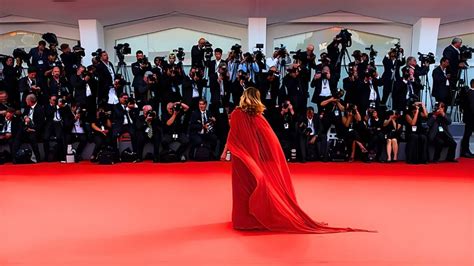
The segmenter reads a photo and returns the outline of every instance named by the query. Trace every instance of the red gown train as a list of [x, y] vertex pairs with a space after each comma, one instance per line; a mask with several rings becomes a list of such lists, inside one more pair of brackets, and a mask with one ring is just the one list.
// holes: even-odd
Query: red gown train
[[270, 125], [262, 115], [252, 116], [238, 108], [231, 114], [231, 127], [227, 143], [228, 148], [232, 155], [232, 175], [233, 201], [232, 220], [234, 229], [246, 230], [255, 229], [294, 233], [331, 233], [360, 231], [369, 232], [368, 230], [330, 227], [323, 223], [319, 223], [313, 220], [301, 209], [297, 203], [288, 166], [280, 144]]

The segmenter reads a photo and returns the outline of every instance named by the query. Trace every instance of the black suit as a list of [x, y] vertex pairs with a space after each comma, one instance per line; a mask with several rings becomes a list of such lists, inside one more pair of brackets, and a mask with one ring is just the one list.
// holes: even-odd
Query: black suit
[[[40, 153], [38, 146], [39, 137], [41, 136], [45, 121], [45, 116], [44, 109], [37, 103], [35, 107], [33, 108], [33, 112], [32, 121], [28, 124], [24, 122], [21, 123], [21, 129], [18, 135], [19, 137], [15, 138], [13, 151], [17, 151], [20, 146], [22, 142], [29, 142], [31, 145], [33, 151], [38, 162], [41, 161]], [[24, 117], [29, 115], [32, 108], [28, 106], [24, 109], [23, 116]], [[28, 129], [35, 130], [30, 132], [26, 130]]]
[[383, 85], [383, 94], [382, 103], [384, 104], [387, 102], [389, 95], [392, 91], [396, 80], [400, 79], [400, 69], [405, 63], [405, 58], [393, 60], [386, 56], [384, 58], [382, 62], [384, 67], [384, 71], [382, 75]]
[[446, 160], [455, 160], [455, 155], [456, 147], [457, 145], [452, 136], [450, 132], [448, 126], [452, 123], [450, 118], [447, 114], [445, 117], [439, 116], [435, 117], [434, 114], [430, 114], [427, 123], [430, 128], [428, 135], [428, 140], [435, 146], [435, 151], [433, 161], [438, 161], [440, 158], [440, 154], [443, 147], [448, 147], [448, 152]]
[[435, 97], [436, 101], [438, 102], [442, 102], [448, 105], [450, 104], [450, 86], [446, 85], [447, 81], [447, 77], [439, 65], [432, 72], [433, 82], [432, 96]]
[[[278, 97], [280, 92], [280, 79], [276, 76], [273, 81], [269, 81], [267, 78], [263, 79], [261, 84], [259, 88], [260, 93], [262, 102], [268, 107], [274, 106], [278, 103], [277, 100]], [[281, 103], [281, 98], [280, 101]]]
[[[325, 159], [327, 147], [327, 138], [323, 126], [322, 122], [316, 113], [311, 120], [312, 126], [313, 124], [314, 131], [311, 130], [311, 134], [306, 134], [305, 129], [309, 127], [309, 121], [306, 114], [299, 118], [297, 125], [297, 131], [299, 142], [299, 147], [301, 156], [301, 160], [304, 162], [308, 160], [312, 160]], [[313, 144], [308, 143], [313, 136], [317, 136], [316, 142]]]
[[455, 86], [457, 81], [459, 77], [459, 73], [460, 53], [451, 45], [450, 45], [443, 50], [443, 57], [446, 57], [449, 61], [449, 70], [450, 70], [452, 86]]
[[[364, 115], [366, 111], [370, 106], [371, 101], [369, 100], [371, 91], [370, 83], [368, 82], [362, 81], [361, 84], [358, 103], [355, 103], [359, 106], [359, 110], [362, 116], [363, 115]], [[380, 98], [378, 88], [381, 84], [380, 80], [376, 79], [373, 79], [372, 82], [373, 89], [375, 90], [376, 96], [375, 100], [373, 102], [375, 103], [375, 107], [378, 108], [380, 103]]]
[[[203, 94], [203, 90], [204, 84], [201, 80], [195, 81], [191, 78], [189, 77], [185, 77], [183, 81], [182, 88], [182, 90], [183, 102], [187, 104], [193, 110], [197, 108], [198, 106], [199, 99], [201, 99]], [[193, 97], [194, 91], [195, 88], [197, 91], [197, 95]]]
[[[392, 109], [394, 110], [401, 111], [405, 111], [406, 108], [408, 104], [407, 94], [408, 92], [408, 87], [409, 83], [404, 83], [406, 82], [402, 79], [398, 79], [396, 83], [393, 92], [393, 104]], [[421, 85], [420, 84], [415, 82], [411, 82], [413, 93], [415, 95], [419, 98], [421, 89]]]
[[[321, 79], [313, 79], [310, 86], [314, 88], [314, 91], [311, 102], [318, 104], [318, 112], [322, 111], [321, 103], [325, 100], [333, 96], [337, 93], [337, 81], [333, 79], [329, 80], [320, 78]], [[331, 96], [320, 96], [323, 86], [323, 82], [327, 82], [329, 86], [331, 92]]]
[[343, 88], [345, 91], [345, 96], [344, 101], [348, 103], [355, 104], [357, 104], [358, 99], [358, 95], [360, 92], [361, 83], [358, 79], [354, 80], [352, 80], [348, 77], [347, 77], [343, 79]]
[[[136, 152], [138, 147], [137, 146], [136, 129], [135, 124], [137, 120], [139, 113], [137, 109], [131, 109], [127, 111], [127, 107], [118, 103], [114, 105], [113, 110], [112, 116], [113, 120], [112, 130], [114, 139], [117, 139], [121, 135], [126, 132], [130, 134], [132, 146], [133, 151]], [[128, 124], [125, 124], [125, 120], [127, 120]]]
[[114, 67], [113, 67], [112, 63], [108, 62], [108, 64], [114, 74], [114, 76], [113, 77], [109, 71], [109, 68], [105, 65], [103, 61], [100, 61], [98, 65], [97, 63], [96, 69], [96, 73], [99, 79], [98, 93], [99, 103], [103, 102], [107, 102], [108, 98], [108, 94], [109, 90], [113, 85], [115, 73]]
[[194, 67], [198, 67], [202, 69], [204, 68], [204, 48], [199, 48], [199, 46], [198, 45], [194, 45], [191, 50], [191, 66]]
[[0, 116], [0, 135], [12, 134], [10, 135], [12, 136], [8, 139], [0, 139], [0, 144], [8, 144], [8, 145], [10, 149], [10, 154], [15, 155], [17, 150], [13, 148], [16, 148], [14, 144], [15, 140], [19, 138], [19, 133], [21, 129], [21, 123], [20, 119], [14, 116], [9, 122], [5, 117]]
[[146, 120], [144, 115], [140, 115], [137, 120], [136, 123], [137, 136], [138, 140], [137, 142], [138, 146], [137, 153], [139, 158], [143, 159], [143, 152], [145, 144], [148, 142], [152, 143], [154, 148], [153, 150], [154, 156], [154, 161], [159, 161], [159, 150], [161, 142], [162, 135], [161, 128], [161, 122], [157, 116], [152, 120], [150, 125]]
[[[214, 112], [219, 108], [226, 106], [228, 106], [229, 100], [230, 102], [231, 88], [231, 83], [229, 79], [230, 78], [223, 79], [223, 80], [219, 82], [217, 78], [210, 80], [210, 89], [211, 97], [210, 101], [212, 106], [213, 112]], [[221, 84], [222, 85], [223, 92], [223, 96], [221, 93]]]
[[[71, 131], [72, 125], [73, 115], [69, 106], [66, 106], [58, 109], [56, 105], [52, 107], [49, 103], [45, 108], [45, 125], [43, 137], [43, 146], [45, 155], [48, 155], [50, 152], [50, 147], [49, 142], [53, 136], [57, 142], [58, 148], [57, 152], [59, 160], [65, 160], [67, 144], [66, 141], [66, 134]], [[56, 121], [55, 118], [59, 118], [60, 121]]]
[[461, 144], [461, 154], [467, 153], [470, 151], [469, 146], [469, 144], [470, 138], [474, 130], [474, 89], [470, 87], [466, 92], [463, 98], [465, 99], [463, 105], [463, 121], [465, 124], [465, 128]]
[[189, 129], [189, 133], [191, 148], [191, 154], [195, 148], [201, 145], [205, 145], [209, 147], [211, 152], [214, 157], [215, 155], [215, 148], [217, 144], [217, 137], [214, 130], [210, 132], [203, 128], [203, 124], [209, 123], [212, 116], [210, 111], [206, 110], [204, 120], [203, 119], [202, 113], [199, 109], [192, 112], [190, 122]]

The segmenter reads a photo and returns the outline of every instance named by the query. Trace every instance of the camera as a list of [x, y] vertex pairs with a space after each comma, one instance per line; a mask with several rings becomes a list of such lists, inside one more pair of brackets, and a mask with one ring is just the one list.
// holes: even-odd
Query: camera
[[305, 135], [310, 135], [314, 132], [313, 131], [311, 128], [307, 127], [306, 127], [303, 132]]
[[126, 81], [121, 74], [116, 74], [115, 78], [119, 80], [118, 83], [118, 85], [122, 87], [127, 86], [128, 86], [132, 83]]
[[243, 52], [241, 50], [242, 46], [238, 44], [236, 44], [231, 47], [231, 51], [235, 54], [235, 58], [237, 58], [237, 59], [241, 56], [239, 55]]
[[100, 48], [99, 47], [96, 51], [91, 53], [91, 56], [95, 58], [97, 59], [95, 60], [100, 60], [101, 53], [104, 51]]
[[282, 44], [280, 44], [280, 47], [275, 47], [275, 51], [277, 51], [278, 57], [279, 55], [282, 59], [283, 58], [285, 57], [287, 53], [286, 50], [286, 46], [285, 46]]
[[85, 48], [81, 47], [79, 43], [77, 45], [73, 46], [73, 53], [79, 58], [85, 57]]
[[306, 52], [302, 51], [301, 50], [301, 49], [296, 50], [298, 51], [290, 51], [290, 54], [293, 54], [292, 59], [298, 61], [305, 62], [307, 58], [307, 56]]
[[423, 66], [426, 63], [430, 64], [434, 64], [435, 62], [435, 57], [433, 53], [431, 52], [430, 52], [427, 54], [423, 54], [419, 52], [418, 51], [419, 59], [420, 62]]
[[13, 52], [13, 57], [15, 58], [19, 58], [23, 61], [28, 62], [30, 58], [29, 54], [22, 48], [15, 48]]
[[402, 49], [401, 51], [401, 46], [400, 42], [397, 42], [394, 46], [394, 47], [390, 49], [390, 52], [394, 52], [395, 53], [395, 57], [398, 58], [400, 57], [401, 53]]
[[243, 55], [245, 62], [249, 63], [253, 63], [254, 61], [253, 55], [249, 52], [247, 52]]
[[[179, 49], [175, 49], [174, 48], [173, 53], [175, 53], [177, 58], [178, 58], [179, 61], [183, 61], [185, 57], [185, 53], [183, 48], [181, 47], [177, 48]], [[206, 45], [208, 43], [207, 41]]]
[[345, 92], [344, 90], [340, 89], [339, 89], [334, 96], [334, 98], [339, 99], [340, 99], [344, 96]]
[[336, 41], [341, 44], [345, 47], [350, 47], [352, 44], [352, 40], [351, 38], [352, 34], [346, 29], [341, 29], [341, 30], [336, 36]]
[[374, 62], [375, 61], [375, 57], [376, 57], [378, 53], [373, 47], [373, 45], [371, 45], [371, 46], [364, 49], [369, 51], [369, 57], [371, 62]]
[[123, 43], [125, 44], [117, 44], [114, 48], [118, 54], [127, 55], [131, 54], [131, 48], [129, 44], [127, 43]]
[[290, 105], [286, 102], [285, 101], [282, 105], [283, 109], [287, 109], [289, 106]]
[[137, 60], [138, 63], [142, 65], [149, 65], [149, 61], [147, 57], [145, 55], [144, 57]]
[[153, 118], [157, 117], [157, 113], [155, 111], [151, 110], [146, 113], [146, 117], [149, 117], [155, 119]]
[[181, 103], [177, 103], [173, 106], [173, 110], [176, 112], [180, 112], [182, 109], [182, 105]]
[[349, 106], [348, 106], [346, 111], [348, 112], [346, 113], [352, 113], [354, 116], [356, 113], [356, 106], [353, 104], [349, 104]]
[[58, 45], [58, 41], [57, 36], [53, 33], [48, 33], [50, 32], [46, 33], [42, 35], [42, 39], [43, 39], [51, 45]]
[[272, 70], [270, 70], [267, 72], [268, 76], [271, 76], [280, 77], [279, 73]]
[[464, 45], [458, 50], [460, 50], [460, 54], [461, 62], [464, 62], [467, 66], [467, 62], [466, 62], [468, 59], [472, 59], [472, 53], [474, 52], [474, 48]]
[[206, 42], [203, 49], [204, 51], [204, 57], [206, 61], [210, 61], [213, 55], [213, 53], [212, 44], [208, 41], [206, 41]]
[[98, 114], [99, 118], [99, 119], [103, 120], [102, 119], [108, 118], [111, 114], [110, 110], [109, 112], [103, 111], [105, 110], [100, 110]]

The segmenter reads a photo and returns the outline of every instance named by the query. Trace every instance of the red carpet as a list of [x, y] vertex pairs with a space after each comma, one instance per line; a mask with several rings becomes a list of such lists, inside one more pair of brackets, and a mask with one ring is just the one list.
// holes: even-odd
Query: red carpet
[[239, 232], [232, 229], [230, 224], [231, 202], [230, 163], [217, 163], [156, 164], [148, 163], [101, 166], [84, 163], [71, 165], [45, 164], [23, 166], [13, 165], [0, 165], [0, 265], [85, 266], [196, 265], [261, 265], [396, 266], [406, 265], [421, 266], [474, 266], [474, 160], [463, 159], [460, 163], [413, 166], [404, 164], [318, 163], [290, 165], [298, 201], [305, 211], [316, 220], [343, 227], [347, 226], [378, 230], [380, 233], [350, 233], [315, 235]]

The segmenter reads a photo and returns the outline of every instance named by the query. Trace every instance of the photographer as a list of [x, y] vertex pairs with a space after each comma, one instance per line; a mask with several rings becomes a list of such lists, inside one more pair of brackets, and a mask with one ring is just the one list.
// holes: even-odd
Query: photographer
[[210, 81], [211, 104], [210, 109], [212, 113], [223, 113], [223, 108], [229, 104], [231, 91], [231, 85], [229, 73], [228, 73], [226, 64], [221, 63], [216, 74], [218, 76], [215, 78], [211, 78]]
[[244, 59], [240, 64], [238, 68], [238, 71], [242, 71], [248, 74], [250, 81], [254, 84], [256, 84], [257, 76], [257, 75], [260, 71], [260, 69], [253, 56], [251, 53], [248, 52], [243, 55]]
[[66, 133], [66, 144], [71, 144], [78, 142], [77, 148], [73, 150], [76, 162], [82, 161], [82, 153], [87, 144], [87, 140], [88, 130], [85, 120], [86, 116], [86, 109], [81, 109], [81, 106], [76, 103], [71, 103], [71, 111], [72, 115], [66, 120], [67, 126], [65, 126]]
[[446, 106], [444, 102], [439, 102], [435, 107], [433, 112], [429, 116], [427, 123], [429, 127], [428, 139], [430, 143], [434, 145], [435, 150], [433, 160], [434, 163], [438, 162], [440, 158], [441, 151], [443, 147], [448, 147], [448, 151], [446, 161], [451, 162], [458, 162], [455, 158], [455, 153], [457, 144], [454, 140], [452, 135], [449, 130], [449, 126], [451, 123], [451, 119], [446, 113]]
[[153, 74], [157, 75], [157, 77], [161, 77], [164, 73], [164, 57], [160, 57], [158, 56], [154, 58], [154, 62], [155, 66], [151, 70]]
[[361, 85], [359, 96], [358, 106], [360, 106], [359, 111], [364, 115], [366, 114], [366, 110], [370, 107], [371, 108], [378, 109], [380, 103], [380, 99], [378, 87], [382, 85], [382, 81], [378, 78], [378, 74], [375, 68], [368, 66], [364, 75], [364, 79]]
[[27, 95], [33, 94], [40, 103], [41, 104], [46, 103], [46, 102], [43, 98], [43, 90], [38, 84], [36, 80], [37, 74], [37, 70], [33, 67], [29, 67], [27, 72], [28, 72], [27, 76], [20, 79], [19, 82], [19, 90], [21, 94], [22, 92], [22, 108], [24, 102], [25, 104]]
[[90, 157], [91, 162], [97, 162], [97, 156], [100, 150], [107, 146], [111, 146], [113, 149], [117, 149], [114, 143], [112, 133], [112, 123], [110, 117], [111, 112], [107, 112], [103, 106], [99, 106], [94, 120], [92, 121], [91, 126], [93, 134], [93, 137], [95, 145], [91, 158]]
[[231, 85], [231, 90], [232, 102], [236, 103], [240, 102], [240, 98], [242, 95], [244, 90], [250, 87], [255, 87], [254, 83], [251, 81], [247, 73], [242, 70], [239, 70], [238, 73], [237, 78]]
[[409, 164], [424, 164], [428, 163], [428, 151], [426, 131], [423, 125], [423, 120], [427, 121], [426, 120], [428, 116], [425, 105], [421, 102], [416, 102], [410, 105], [405, 116], [405, 118], [407, 125], [407, 131], [408, 137], [407, 136], [406, 154], [406, 162]]
[[50, 52], [48, 48], [46, 48], [46, 42], [42, 40], [38, 42], [38, 46], [30, 50], [28, 55], [31, 60], [31, 65], [29, 61], [27, 66], [32, 66], [36, 68], [38, 76], [37, 78], [38, 78], [37, 82], [39, 86], [44, 87], [46, 86], [46, 79], [44, 74], [48, 67], [48, 56]]
[[382, 61], [384, 69], [382, 76], [383, 84], [383, 97], [381, 103], [385, 105], [389, 97], [390, 93], [392, 93], [395, 82], [400, 79], [400, 68], [404, 65], [406, 61], [404, 56], [404, 52], [403, 48], [399, 48], [399, 46], [394, 47], [396, 48], [391, 48], [388, 54], [384, 57]]
[[327, 142], [327, 138], [324, 132], [322, 124], [318, 115], [315, 115], [313, 107], [307, 107], [306, 114], [300, 118], [297, 124], [300, 154], [301, 154], [301, 162], [323, 160], [326, 154]]
[[189, 74], [183, 81], [182, 89], [183, 101], [185, 103], [191, 108], [191, 111], [198, 109], [199, 100], [202, 98], [203, 88], [205, 84], [203, 80], [202, 75], [199, 69], [200, 68], [192, 67], [189, 72]]
[[[162, 145], [164, 150], [170, 152], [175, 153], [182, 162], [186, 161], [187, 159], [184, 153], [188, 147], [189, 141], [188, 137], [186, 135], [183, 125], [183, 117], [185, 113], [189, 111], [189, 106], [184, 103], [178, 102], [169, 102], [167, 105], [167, 112], [162, 113], [163, 129], [163, 134]], [[170, 145], [173, 143], [177, 143], [180, 145]]]
[[116, 79], [115, 72], [113, 64], [109, 61], [109, 57], [107, 51], [100, 50], [100, 53], [98, 54], [99, 60], [98, 64], [96, 66], [96, 72], [99, 80], [98, 89], [98, 103], [108, 103], [108, 97], [109, 89], [114, 86], [114, 80]]
[[189, 128], [189, 135], [191, 147], [191, 154], [195, 154], [195, 149], [200, 146], [206, 146], [210, 152], [211, 158], [216, 158], [215, 150], [217, 143], [217, 137], [215, 132], [216, 118], [212, 116], [210, 112], [206, 110], [207, 106], [207, 102], [204, 98], [199, 101], [199, 109], [194, 111], [191, 116]]
[[447, 69], [449, 65], [449, 61], [446, 57], [442, 57], [440, 61], [440, 65], [433, 70], [432, 75], [433, 79], [433, 83], [432, 96], [436, 98], [436, 102], [451, 103], [451, 94], [450, 85], [451, 75]]
[[21, 121], [15, 115], [15, 109], [9, 107], [6, 111], [5, 116], [0, 116], [0, 145], [7, 144], [10, 149], [10, 153], [14, 155], [16, 154], [16, 150], [14, 148], [14, 142], [17, 137], [18, 139], [18, 134], [21, 129]]
[[361, 131], [363, 131], [363, 125], [362, 118], [357, 106], [351, 104], [347, 104], [344, 114], [341, 119], [342, 123], [341, 134], [348, 148], [351, 152], [349, 162], [354, 162], [355, 156], [357, 147], [363, 154], [367, 154], [368, 152], [363, 143], [364, 142], [361, 136]]
[[163, 113], [167, 111], [167, 106], [168, 102], [174, 102], [182, 100], [181, 92], [183, 80], [180, 77], [179, 70], [171, 67], [165, 66], [164, 69], [164, 74], [158, 82], [158, 93], [154, 96], [161, 100], [161, 112]]
[[380, 161], [381, 156], [384, 150], [385, 139], [385, 135], [383, 130], [383, 126], [384, 122], [379, 116], [377, 109], [369, 108], [368, 111], [367, 127], [368, 131], [367, 140], [367, 148], [369, 152], [369, 156], [368, 160]]
[[220, 71], [221, 67], [227, 69], [227, 62], [223, 59], [222, 58], [222, 52], [223, 52], [221, 48], [216, 48], [215, 50], [214, 48], [214, 53], [215, 59], [207, 62], [209, 63], [207, 65], [209, 69], [209, 78], [211, 82], [212, 82], [218, 78]]
[[198, 44], [193, 46], [191, 50], [191, 67], [195, 67], [200, 69], [204, 69], [204, 55], [205, 51], [206, 39], [202, 38], [198, 39]]
[[297, 144], [295, 140], [296, 138], [296, 127], [297, 115], [294, 109], [289, 100], [285, 100], [281, 106], [270, 106], [266, 109], [265, 116], [278, 138], [287, 159], [291, 159], [291, 150], [296, 148]]
[[60, 98], [64, 98], [64, 99], [70, 95], [69, 90], [69, 86], [70, 86], [68, 82], [61, 74], [61, 68], [57, 66], [52, 69], [52, 76], [49, 78], [48, 83], [48, 89], [46, 93], [47, 96], [56, 95]]
[[288, 72], [283, 79], [282, 84], [280, 90], [279, 100], [282, 102], [283, 101], [289, 100], [293, 107], [297, 115], [299, 115], [303, 113], [307, 106], [308, 91], [304, 89], [306, 87], [302, 83], [302, 81], [299, 76], [299, 69], [298, 65], [294, 64], [288, 69]]
[[112, 120], [113, 124], [112, 126], [113, 136], [116, 143], [118, 138], [125, 133], [127, 133], [130, 135], [132, 147], [133, 152], [137, 152], [137, 141], [136, 128], [135, 124], [137, 120], [139, 112], [137, 109], [136, 103], [133, 99], [129, 99], [128, 93], [122, 93], [119, 98], [119, 103], [115, 104], [113, 109], [112, 116]]
[[40, 162], [41, 160], [40, 154], [38, 146], [38, 142], [40, 139], [45, 121], [45, 115], [43, 107], [39, 104], [38, 104], [36, 96], [33, 94], [29, 94], [25, 100], [27, 105], [23, 112], [23, 117], [21, 125], [21, 129], [17, 138], [15, 138], [13, 150], [16, 152], [20, 147], [21, 144], [26, 142], [30, 143], [37, 162]]
[[[96, 105], [96, 96], [97, 90], [96, 81], [92, 73], [88, 71], [83, 65], [79, 65], [76, 70], [76, 74], [71, 76], [70, 83], [73, 88], [74, 93], [74, 100], [76, 104], [84, 107], [87, 111], [87, 117], [92, 119], [95, 115]], [[86, 119], [86, 117], [82, 117], [82, 119]]]
[[360, 92], [360, 89], [362, 86], [361, 82], [358, 75], [357, 68], [356, 66], [349, 68], [349, 76], [343, 79], [343, 88], [345, 91], [345, 99], [344, 97], [345, 102], [353, 104], [357, 104]]
[[[60, 69], [62, 78], [63, 77], [65, 77], [63, 69], [64, 69], [63, 65], [61, 61], [59, 61], [57, 52], [50, 52], [48, 56], [47, 69], [44, 75], [49, 78], [50, 76], [51, 78], [53, 70], [56, 66], [57, 67]], [[69, 77], [68, 75], [67, 78]]]
[[421, 62], [419, 62], [423, 65], [419, 66], [417, 63], [417, 61], [415, 57], [411, 56], [407, 58], [407, 66], [405, 66], [414, 70], [414, 75], [413, 73], [414, 78], [414, 82], [420, 85], [421, 87], [421, 79], [420, 77], [428, 74], [429, 70], [429, 65], [430, 65], [429, 61]]
[[157, 76], [150, 71], [146, 71], [148, 72], [145, 72], [141, 80], [137, 81], [135, 85], [135, 94], [137, 102], [137, 104], [139, 108], [149, 103], [149, 101], [151, 98], [152, 94], [156, 96], [158, 88], [156, 88], [158, 82], [157, 80]]
[[107, 97], [108, 110], [113, 110], [114, 106], [119, 103], [119, 96], [123, 94], [124, 92], [124, 87], [126, 83], [122, 78], [120, 74], [118, 74], [115, 79], [113, 83], [113, 86], [109, 88], [109, 91]]
[[[398, 159], [398, 144], [401, 130], [402, 126], [400, 122], [400, 113], [393, 111], [389, 111], [387, 114], [387, 118], [384, 122], [383, 127], [383, 131], [385, 132], [386, 140], [386, 144], [387, 158], [386, 162], [396, 162]], [[392, 152], [393, 154], [393, 160], [392, 157]]]
[[[67, 144], [66, 141], [66, 134], [70, 132], [72, 124], [69, 122], [73, 120], [73, 115], [70, 108], [66, 102], [63, 98], [59, 98], [55, 95], [51, 95], [49, 99], [49, 104], [45, 106], [44, 110], [45, 114], [45, 124], [43, 138], [43, 145], [45, 156], [53, 154], [51, 159], [54, 160], [65, 161], [66, 159]], [[50, 150], [50, 143], [53, 139], [57, 144], [57, 148]]]
[[404, 112], [409, 103], [419, 101], [419, 97], [422, 86], [419, 83], [415, 82], [415, 77], [414, 75], [415, 71], [413, 68], [405, 67], [402, 70], [402, 79], [398, 80], [395, 85], [393, 92], [393, 105], [392, 109], [400, 112]]
[[0, 80], [0, 88], [6, 91], [10, 97], [9, 98], [9, 102], [12, 106], [16, 108], [20, 108], [20, 94], [18, 88], [18, 79], [20, 78], [22, 71], [22, 65], [21, 67], [22, 62], [21, 58], [16, 58], [16, 65], [14, 65], [15, 61], [13, 57], [7, 56], [3, 62], [1, 62], [3, 65], [3, 77], [4, 75], [3, 84], [4, 84], [2, 87], [2, 83]]
[[241, 48], [241, 45], [237, 44], [236, 44], [231, 47], [231, 51], [229, 52], [228, 57], [226, 60], [228, 67], [231, 82], [233, 82], [237, 79], [239, 66], [242, 60], [243, 60]]
[[153, 144], [153, 161], [158, 163], [159, 159], [159, 151], [161, 140], [161, 122], [157, 114], [153, 109], [151, 105], [145, 105], [142, 110], [144, 114], [139, 116], [136, 124], [138, 141], [138, 148], [137, 152], [140, 160], [143, 160], [143, 152], [145, 144], [149, 142]]
[[459, 70], [460, 68], [464, 68], [466, 67], [465, 63], [461, 62], [461, 56], [460, 49], [462, 45], [462, 39], [457, 37], [452, 39], [451, 45], [450, 45], [443, 50], [443, 57], [447, 58], [449, 62], [449, 66], [450, 82], [451, 86], [456, 86], [459, 78]]
[[78, 54], [72, 52], [70, 47], [68, 43], [64, 43], [60, 45], [61, 54], [60, 56], [61, 60], [64, 65], [64, 69], [65, 73], [68, 78], [75, 74], [75, 72], [78, 67], [81, 63], [81, 58], [83, 57], [79, 57]]
[[276, 47], [274, 53], [273, 51], [272, 57], [267, 58], [266, 61], [266, 68], [269, 69], [275, 66], [277, 70], [284, 69], [286, 69], [287, 65], [292, 62], [288, 52], [284, 46], [281, 46], [281, 48]]
[[259, 89], [262, 100], [265, 106], [269, 107], [271, 106], [275, 106], [277, 103], [277, 99], [279, 95], [280, 85], [280, 76], [276, 66], [272, 66], [274, 67], [270, 67], [270, 68], [258, 89]]
[[146, 57], [140, 49], [136, 53], [136, 57], [137, 61], [131, 64], [133, 65], [131, 65], [133, 76], [134, 76], [132, 84], [137, 102], [142, 102], [144, 98], [143, 85], [142, 80], [144, 79], [145, 73], [152, 70], [151, 65]]
[[315, 89], [311, 101], [316, 104], [317, 104], [318, 108], [318, 112], [322, 110], [321, 103], [335, 95], [337, 90], [337, 81], [332, 78], [331, 71], [329, 66], [324, 66], [321, 72], [316, 71], [316, 72], [311, 83], [311, 87]]

